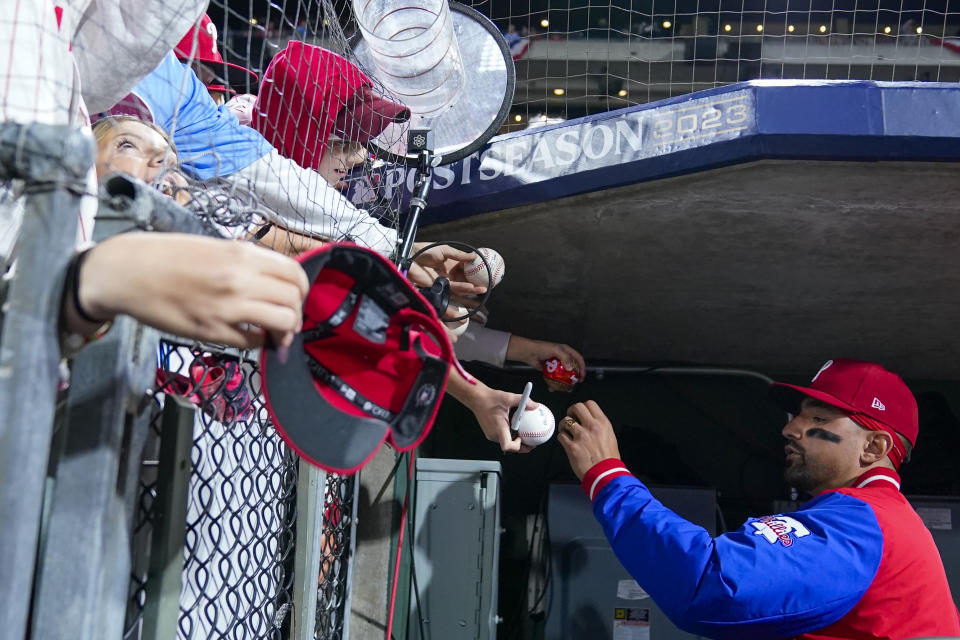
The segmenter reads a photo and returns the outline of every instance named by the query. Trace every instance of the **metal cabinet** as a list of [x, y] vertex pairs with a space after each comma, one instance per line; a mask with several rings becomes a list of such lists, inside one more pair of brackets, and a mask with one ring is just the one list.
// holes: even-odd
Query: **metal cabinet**
[[501, 468], [499, 462], [424, 458], [416, 462], [415, 497], [411, 530], [414, 548], [410, 586], [410, 613], [407, 637], [416, 640], [493, 640], [496, 636], [500, 517], [500, 488]]
[[[691, 640], [696, 637], [677, 629], [620, 564], [591, 510], [591, 504], [578, 485], [550, 485], [548, 504], [548, 520], [551, 555], [551, 577], [547, 600], [546, 640], [576, 640], [589, 638], [593, 640]], [[650, 487], [651, 492], [666, 506], [681, 516], [703, 527], [713, 535], [716, 528], [716, 492], [712, 489]]]

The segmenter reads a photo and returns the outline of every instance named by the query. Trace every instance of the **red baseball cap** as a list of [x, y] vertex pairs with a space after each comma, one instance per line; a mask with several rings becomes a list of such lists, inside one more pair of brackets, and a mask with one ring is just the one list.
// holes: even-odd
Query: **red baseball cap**
[[[808, 387], [773, 382], [770, 388], [771, 397], [790, 413], [798, 414], [802, 397], [811, 397], [848, 413], [851, 419], [862, 427], [874, 430], [884, 430], [902, 435], [914, 446], [919, 432], [918, 409], [915, 398], [900, 376], [875, 363], [846, 359], [828, 360], [816, 374]], [[896, 467], [907, 455], [898, 438], [894, 438], [894, 450], [890, 455]]]
[[261, 89], [254, 107], [252, 124], [281, 154], [306, 168], [318, 169], [325, 145], [331, 135], [364, 144], [378, 135], [392, 122], [403, 122], [410, 118], [410, 111], [404, 106], [377, 95], [371, 79], [352, 63], [331, 51], [299, 41], [290, 41], [286, 47], [274, 56], [264, 73]]
[[339, 112], [334, 123], [333, 134], [342, 139], [355, 141], [364, 144], [381, 133], [386, 127], [395, 122], [404, 122], [410, 119], [410, 110], [401, 104], [390, 101], [375, 94], [370, 86], [364, 84], [353, 95]]
[[304, 326], [295, 338], [285, 362], [279, 361], [275, 347], [261, 350], [261, 374], [268, 413], [282, 437], [305, 460], [328, 471], [343, 474], [353, 473], [369, 461], [385, 440], [401, 452], [414, 448], [428, 435], [445, 389], [450, 364], [455, 362], [452, 348], [434, 309], [391, 263], [371, 250], [348, 243], [329, 244], [297, 257], [312, 284], [303, 306]]
[[209, 16], [205, 14], [197, 25], [192, 28], [174, 48], [175, 55], [182, 61], [192, 59], [208, 72], [209, 78], [200, 77], [210, 90], [247, 92], [256, 90], [258, 76], [246, 68], [225, 62], [217, 47], [217, 29]]

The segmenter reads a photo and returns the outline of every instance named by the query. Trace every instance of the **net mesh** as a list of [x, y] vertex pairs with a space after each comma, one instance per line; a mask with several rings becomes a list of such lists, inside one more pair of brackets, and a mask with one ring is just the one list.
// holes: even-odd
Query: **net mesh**
[[[377, 193], [378, 166], [364, 145], [403, 113], [389, 110], [396, 104], [388, 91], [351, 59], [351, 50], [333, 5], [317, 1], [271, 4], [255, 18], [255, 2], [242, 8], [214, 2], [208, 18], [191, 25], [205, 4], [196, 0], [141, 0], [126, 3], [112, 0], [55, 3], [45, 0], [36, 3], [16, 2], [0, 24], [12, 45], [0, 63], [5, 69], [5, 85], [0, 96], [0, 120], [79, 124], [108, 115], [131, 116], [154, 124], [165, 133], [172, 151], [162, 171], [129, 162], [109, 147], [117, 134], [98, 136], [98, 174], [120, 170], [163, 188], [173, 181], [199, 195], [202, 186], [222, 193], [225, 186], [256, 194], [261, 215], [243, 225], [233, 224], [235, 237], [256, 237], [275, 249], [294, 254], [329, 240], [352, 240], [388, 256], [397, 243], [398, 198], [363, 196], [354, 204], [345, 195], [353, 181], [365, 185], [357, 193]], [[10, 227], [4, 230], [4, 244], [14, 245]], [[86, 224], [81, 241], [90, 239], [90, 224]]]
[[[158, 188], [228, 238], [251, 240], [286, 254], [297, 254], [323, 241], [350, 239], [386, 254], [395, 248], [402, 189], [383, 189], [384, 164], [363, 147], [379, 124], [364, 115], [365, 87], [388, 104], [396, 98], [351, 56], [351, 38], [357, 28], [348, 2], [327, 0], [213, 1], [208, 9], [211, 22], [192, 28], [207, 2], [190, 0], [16, 0], [6, 4], [0, 27], [6, 46], [0, 48], [0, 121], [85, 124], [118, 113], [150, 122], [154, 128], [125, 119], [102, 120], [97, 173], [123, 171]], [[638, 3], [611, 0], [532, 3], [519, 0], [466, 3], [492, 19], [507, 37], [517, 66], [517, 88], [507, 130], [611, 110], [739, 81], [763, 78], [958, 81], [960, 77], [960, 16], [944, 2], [803, 4], [709, 0]], [[167, 342], [160, 353], [152, 437], [145, 454], [135, 529], [137, 540], [126, 638], [140, 637], [149, 544], [154, 529], [158, 443], [163, 436], [159, 410], [168, 394], [180, 395], [197, 404], [178, 628], [180, 638], [282, 638], [290, 626], [299, 461], [278, 436], [266, 412], [256, 361], [208, 346]], [[353, 478], [330, 476], [327, 482], [318, 587], [317, 638], [341, 638], [345, 627], [355, 486]], [[0, 246], [5, 274], [16, 253], [18, 215], [15, 185], [0, 185]], [[81, 215], [79, 242], [91, 240], [93, 197]], [[133, 150], [152, 130], [161, 139]], [[97, 194], [96, 175], [88, 183], [90, 195]], [[186, 50], [170, 53], [187, 36]]]
[[653, 101], [741, 81], [759, 79], [819, 79], [957, 82], [960, 78], [960, 56], [957, 37], [960, 32], [960, 14], [947, 3], [934, 1], [885, 3], [859, 0], [839, 3], [702, 0], [639, 3], [635, 2], [576, 0], [543, 3], [485, 0], [470, 4], [495, 20], [510, 41], [517, 68], [517, 90], [508, 128], [516, 129]]
[[[146, 446], [135, 527], [135, 555], [126, 638], [140, 638], [151, 537], [156, 523], [157, 459], [162, 430], [161, 407], [168, 394], [183, 397], [197, 406], [194, 424], [181, 588], [177, 626], [177, 638], [192, 639], [286, 638], [289, 630], [293, 593], [297, 484], [299, 461], [280, 438], [269, 419], [264, 403], [257, 364], [243, 356], [227, 355], [209, 347], [166, 342], [162, 346], [151, 441]], [[347, 574], [353, 516], [354, 477], [329, 475], [326, 483], [320, 565], [318, 569], [317, 638], [341, 638], [345, 617]]]

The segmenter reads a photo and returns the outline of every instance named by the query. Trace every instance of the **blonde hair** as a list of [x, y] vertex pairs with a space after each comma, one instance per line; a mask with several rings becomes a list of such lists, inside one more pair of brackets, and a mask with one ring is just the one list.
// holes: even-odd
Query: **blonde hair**
[[92, 131], [96, 141], [98, 144], [102, 141], [120, 124], [126, 122], [133, 122], [141, 124], [153, 130], [159, 134], [169, 146], [174, 155], [177, 155], [177, 149], [172, 139], [169, 134], [156, 124], [133, 116], [121, 115], [117, 116], [109, 116], [99, 119], [93, 124]]

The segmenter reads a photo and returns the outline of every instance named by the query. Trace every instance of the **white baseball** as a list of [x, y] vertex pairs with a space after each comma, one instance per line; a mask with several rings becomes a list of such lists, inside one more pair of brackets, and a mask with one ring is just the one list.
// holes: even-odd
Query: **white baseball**
[[528, 446], [535, 447], [548, 441], [554, 433], [556, 424], [553, 416], [549, 409], [541, 404], [534, 409], [524, 411], [519, 421], [517, 431], [522, 443]]
[[505, 271], [505, 265], [502, 256], [495, 250], [488, 248], [479, 248], [478, 253], [482, 254], [486, 259], [491, 271], [488, 283], [488, 277], [484, 263], [479, 255], [472, 260], [469, 264], [464, 267], [464, 274], [466, 281], [477, 286], [486, 286], [491, 289], [497, 285], [503, 278]]
[[444, 323], [448, 331], [454, 335], [458, 337], [462, 335], [466, 330], [469, 323], [469, 319], [465, 319], [457, 323], [447, 322], [445, 321]]

